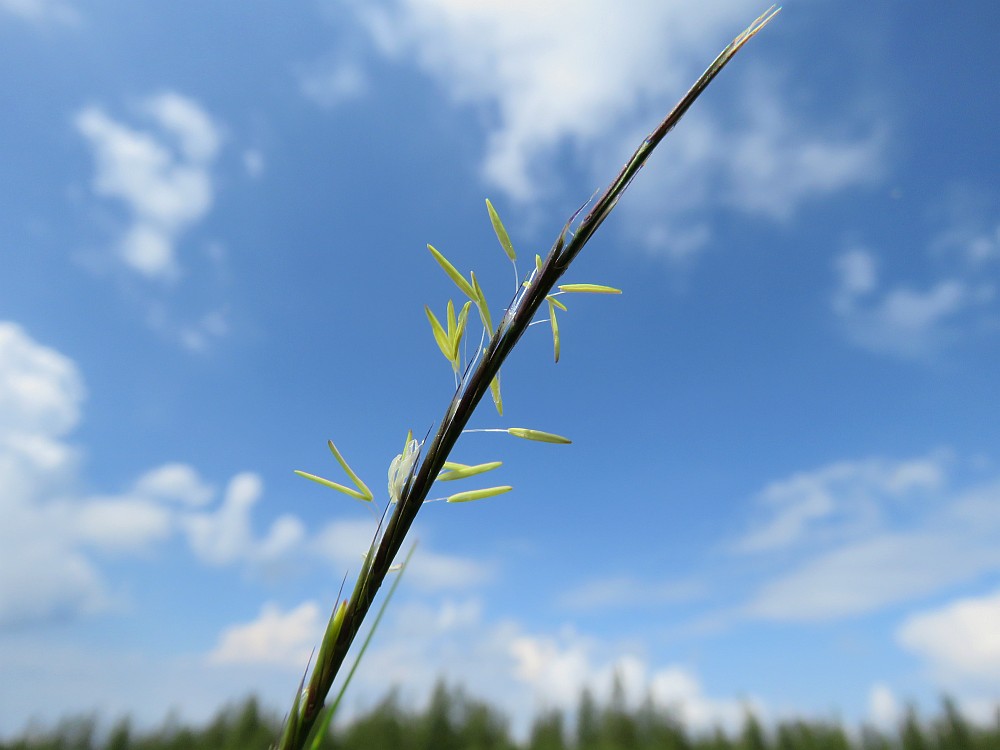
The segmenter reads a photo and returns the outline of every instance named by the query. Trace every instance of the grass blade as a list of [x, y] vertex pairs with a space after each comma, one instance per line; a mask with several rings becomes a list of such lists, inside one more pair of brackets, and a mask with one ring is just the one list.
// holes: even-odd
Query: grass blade
[[372, 492], [354, 471], [353, 471], [334, 444], [332, 440], [328, 440], [328, 447], [335, 458], [357, 487], [365, 496], [365, 499], [372, 500], [374, 496]]
[[374, 496], [369, 492], [367, 495], [353, 489], [318, 476], [299, 470], [295, 470], [294, 473], [299, 476], [317, 483], [321, 485], [348, 495], [357, 499], [368, 502], [372, 500]]
[[506, 230], [497, 213], [489, 199], [486, 199], [486, 204], [493, 228], [501, 245], [511, 262], [516, 262], [516, 255], [507, 231]]
[[472, 300], [477, 300], [476, 294], [472, 286], [438, 250], [428, 243], [427, 247], [442, 268], [458, 287], [464, 293]]

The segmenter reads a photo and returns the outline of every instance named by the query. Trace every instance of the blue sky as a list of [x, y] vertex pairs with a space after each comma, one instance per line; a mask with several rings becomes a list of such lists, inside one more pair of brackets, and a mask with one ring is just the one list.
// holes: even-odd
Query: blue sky
[[[421, 436], [441, 417], [454, 384], [422, 311], [460, 296], [424, 248], [428, 241], [481, 280], [497, 316], [514, 278], [489, 224], [484, 197], [503, 215], [525, 272], [579, 205], [612, 178], [623, 161], [719, 50], [766, 7], [741, 0], [462, 3], [457, 0], [267, 3], [0, 0], [0, 196], [0, 673], [0, 734], [82, 710], [158, 723], [171, 709], [194, 721], [253, 691], [280, 710], [291, 695], [345, 575], [355, 571], [375, 523], [364, 506], [292, 475], [297, 468], [344, 481], [324, 444], [331, 437], [384, 504], [386, 471], [408, 428]], [[421, 545], [348, 699], [348, 716], [395, 685], [417, 706], [440, 675], [501, 706], [520, 729], [539, 707], [571, 707], [585, 684], [604, 696], [616, 671], [636, 702], [648, 692], [696, 726], [737, 722], [747, 704], [769, 719], [800, 715], [890, 724], [909, 701], [931, 710], [943, 691], [981, 718], [1000, 700], [1000, 421], [995, 375], [1000, 365], [1000, 207], [995, 3], [872, 3], [794, 2], [738, 56], [653, 158], [565, 279], [622, 287], [621, 297], [573, 296], [561, 317], [562, 359], [554, 365], [547, 323], [530, 331], [503, 371], [504, 417], [484, 404], [472, 422], [482, 428], [526, 426], [571, 436], [573, 446], [534, 444], [495, 434], [467, 434], [453, 457], [468, 463], [503, 459], [495, 480], [515, 491], [480, 503], [426, 506], [414, 531]]]

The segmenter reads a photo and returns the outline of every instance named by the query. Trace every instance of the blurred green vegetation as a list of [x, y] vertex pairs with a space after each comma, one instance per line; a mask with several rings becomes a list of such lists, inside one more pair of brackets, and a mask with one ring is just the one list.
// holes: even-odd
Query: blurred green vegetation
[[[600, 707], [589, 692], [583, 692], [572, 722], [558, 709], [539, 714], [524, 744], [512, 741], [505, 718], [493, 708], [439, 682], [425, 710], [418, 712], [404, 709], [394, 691], [365, 714], [325, 738], [323, 750], [1000, 750], [1000, 706], [992, 726], [978, 726], [963, 717], [952, 701], [945, 699], [937, 716], [925, 721], [910, 709], [896, 729], [887, 733], [868, 727], [851, 730], [833, 722], [793, 721], [767, 728], [749, 713], [737, 734], [727, 734], [721, 730], [690, 732], [671, 714], [647, 700], [636, 710], [627, 708], [621, 688], [617, 687], [607, 705]], [[210, 724], [200, 728], [184, 727], [171, 718], [156, 731], [136, 731], [127, 718], [109, 727], [92, 717], [68, 719], [51, 729], [30, 728], [17, 738], [0, 741], [0, 750], [267, 750], [279, 734], [280, 718], [252, 699], [222, 710]]]

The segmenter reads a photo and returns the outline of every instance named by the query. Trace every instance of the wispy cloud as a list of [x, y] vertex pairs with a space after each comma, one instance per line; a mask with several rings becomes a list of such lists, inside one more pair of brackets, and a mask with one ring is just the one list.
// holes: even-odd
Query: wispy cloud
[[943, 250], [949, 252], [956, 252], [969, 263], [977, 267], [994, 262], [1000, 262], [1000, 222], [993, 227], [970, 224], [959, 224], [941, 232], [931, 241], [931, 249], [936, 250]]
[[227, 487], [222, 504], [216, 509], [188, 515], [182, 521], [193, 550], [200, 560], [212, 565], [227, 565], [244, 562], [266, 565], [281, 560], [301, 544], [305, 536], [305, 525], [297, 518], [287, 514], [276, 519], [264, 537], [255, 537], [250, 513], [263, 494], [263, 484], [259, 476], [250, 472], [244, 472], [232, 478]]
[[942, 455], [896, 462], [881, 460], [842, 462], [772, 484], [760, 496], [764, 517], [733, 547], [736, 552], [770, 558], [780, 571], [760, 586], [744, 607], [745, 616], [786, 621], [814, 621], [856, 616], [920, 598], [1000, 568], [1000, 514], [990, 511], [1000, 500], [1000, 480], [991, 480], [963, 489], [953, 487], [949, 461]]
[[234, 479], [221, 511], [197, 510], [208, 505], [214, 493], [190, 466], [171, 462], [145, 473], [124, 493], [80, 496], [75, 489], [80, 482], [80, 451], [66, 440], [80, 422], [85, 391], [82, 377], [74, 361], [34, 340], [17, 325], [0, 321], [0, 480], [5, 488], [0, 499], [0, 609], [0, 625], [15, 625], [98, 612], [114, 605], [115, 595], [98, 561], [98, 556], [146, 554], [150, 546], [170, 538], [187, 522], [193, 525], [191, 542], [197, 553], [214, 562], [231, 562], [242, 556], [268, 557], [281, 553], [288, 530], [277, 524], [266, 539], [258, 540], [248, 534], [240, 510], [254, 500], [259, 485], [246, 476]]
[[[152, 295], [143, 300], [147, 307], [145, 319], [149, 328], [192, 353], [201, 353], [207, 351], [230, 333], [230, 311], [227, 306], [209, 310], [199, 315], [190, 316], [184, 313], [184, 321], [177, 319], [181, 317], [166, 300], [157, 300]], [[208, 254], [212, 262], [221, 267], [226, 263], [223, 257], [213, 258], [212, 253], [218, 246], [210, 246]]]
[[790, 548], [815, 547], [819, 543], [848, 539], [881, 527], [893, 509], [911, 509], [943, 486], [947, 463], [941, 454], [902, 462], [879, 459], [840, 462], [812, 471], [799, 473], [768, 485], [755, 499], [765, 517], [756, 522], [756, 526], [735, 543], [734, 550], [745, 553], [775, 551]]
[[877, 353], [907, 358], [927, 359], [938, 355], [953, 345], [982, 336], [995, 336], [1000, 330], [1000, 311], [997, 307], [997, 290], [1000, 283], [1000, 229], [991, 206], [983, 197], [989, 190], [974, 192], [952, 188], [942, 207], [935, 208], [940, 226], [930, 233], [920, 255], [907, 255], [911, 275], [917, 262], [932, 268], [930, 280], [919, 283], [884, 281], [893, 269], [883, 270], [884, 261], [879, 253], [861, 246], [849, 247], [836, 258], [834, 266], [837, 280], [831, 299], [831, 308], [846, 338], [856, 345]]
[[997, 219], [995, 206], [998, 198], [994, 185], [979, 185], [958, 184], [948, 187], [940, 206], [936, 207], [942, 226], [931, 238], [929, 249], [933, 256], [945, 256], [957, 259], [973, 269], [981, 272], [1000, 264], [1000, 223]]
[[1000, 535], [995, 528], [986, 533], [979, 530], [950, 528], [944, 531], [926, 530], [901, 533], [888, 532], [846, 545], [812, 559], [761, 587], [746, 607], [746, 614], [763, 619], [789, 621], [819, 621], [865, 614], [920, 598], [1000, 568], [1000, 553], [996, 546]]
[[299, 69], [297, 74], [300, 92], [309, 100], [326, 109], [332, 109], [343, 103], [361, 96], [369, 86], [367, 77], [360, 65], [351, 61], [335, 61], [325, 60]]
[[616, 680], [622, 685], [627, 703], [636, 708], [646, 697], [673, 711], [693, 728], [708, 729], [718, 724], [734, 730], [742, 720], [747, 703], [763, 709], [761, 701], [711, 696], [692, 669], [673, 663], [655, 663], [638, 651], [563, 627], [553, 632], [537, 632], [515, 620], [490, 621], [478, 599], [444, 599], [436, 603], [394, 602], [391, 615], [362, 664], [354, 685], [355, 695], [371, 702], [381, 698], [386, 683], [406, 685], [405, 695], [415, 696], [420, 704], [430, 695], [435, 680], [440, 676], [453, 683], [475, 686], [475, 692], [512, 717], [515, 735], [525, 738], [530, 721], [541, 708], [574, 711], [585, 688], [600, 705], [609, 701]]
[[139, 114], [154, 127], [150, 130], [137, 130], [111, 117], [101, 107], [89, 106], [77, 113], [74, 124], [92, 148], [96, 166], [92, 189], [99, 196], [119, 201], [127, 210], [127, 225], [116, 244], [115, 255], [129, 269], [150, 279], [169, 280], [177, 277], [180, 270], [176, 245], [183, 233], [205, 217], [212, 206], [214, 190], [211, 168], [221, 144], [222, 129], [195, 101], [173, 92], [167, 92], [145, 99], [138, 107]]
[[[665, 167], [649, 169], [632, 187], [632, 200], [623, 203], [622, 210], [633, 219], [628, 225], [645, 227], [638, 238], [649, 251], [682, 261], [708, 244], [720, 209], [782, 222], [791, 220], [803, 207], [844, 190], [875, 185], [886, 171], [885, 148], [887, 125], [870, 120], [844, 132], [815, 121], [813, 115], [798, 110], [788, 102], [790, 85], [773, 75], [761, 73], [758, 67], [756, 74], [745, 75], [731, 108], [741, 114], [737, 119], [704, 105], [692, 110], [664, 142], [654, 160]], [[640, 128], [615, 144], [614, 153], [625, 154], [645, 135]], [[600, 151], [602, 163], [613, 162], [611, 148]]]
[[456, 101], [481, 106], [491, 112], [487, 151], [483, 165], [484, 178], [521, 200], [528, 200], [536, 191], [539, 176], [531, 166], [564, 143], [585, 142], [606, 134], [636, 107], [642, 98], [681, 88], [694, 56], [704, 56], [704, 45], [734, 35], [741, 23], [753, 18], [751, 2], [705, 3], [693, 14], [682, 3], [641, 1], [627, 3], [597, 2], [582, 4], [566, 0], [541, 4], [519, 0], [507, 3], [418, 2], [408, 1], [359, 6], [363, 18], [380, 51], [391, 57], [409, 59], [444, 85]]
[[62, 0], [0, 0], [0, 10], [34, 23], [57, 23], [70, 24], [79, 21], [80, 16], [73, 4]]
[[[332, 521], [314, 533], [294, 514], [282, 514], [261, 529], [257, 511], [265, 490], [261, 476], [249, 471], [230, 478], [219, 500], [215, 488], [186, 463], [168, 462], [142, 473], [124, 492], [81, 495], [75, 490], [81, 479], [78, 450], [65, 440], [82, 418], [83, 378], [72, 360], [36, 342], [20, 326], [0, 321], [0, 479], [5, 489], [0, 501], [0, 626], [76, 617], [105, 610], [115, 604], [114, 589], [99, 561], [108, 556], [143, 556], [171, 538], [183, 538], [196, 561], [211, 567], [235, 567], [266, 575], [288, 575], [310, 569], [356, 570], [375, 532], [376, 522], [367, 516], [355, 521]], [[423, 544], [413, 560], [408, 574], [412, 584], [422, 591], [470, 590], [486, 585], [495, 575], [495, 565], [485, 561], [441, 554]]]
[[963, 314], [990, 301], [993, 292], [989, 286], [975, 287], [957, 278], [945, 278], [922, 290], [901, 286], [882, 291], [879, 287], [876, 258], [869, 251], [855, 247], [838, 257], [836, 264], [839, 279], [832, 303], [833, 310], [848, 338], [857, 345], [876, 352], [911, 358], [931, 355], [957, 337], [959, 322]]
[[[694, 14], [686, 3], [638, 0], [628, 2], [470, 3], [407, 1], [358, 5], [358, 12], [381, 53], [393, 59], [410, 61], [443, 86], [455, 102], [480, 108], [486, 127], [487, 144], [481, 170], [484, 180], [524, 203], [553, 187], [547, 180], [557, 159], [589, 153], [582, 163], [599, 186], [662, 115], [663, 101], [678, 96], [709, 61], [704, 50], [720, 47], [761, 10], [750, 2], [704, 2]], [[871, 184], [883, 175], [885, 127], [870, 120], [851, 132], [837, 132], [817, 124], [788, 104], [787, 83], [759, 72], [742, 76], [744, 94], [735, 106], [743, 117], [725, 117], [701, 105], [663, 146], [670, 170], [652, 170], [636, 183], [628, 211], [642, 213], [643, 243], [653, 251], [679, 259], [704, 247], [711, 235], [708, 212], [721, 207], [782, 221], [794, 215], [803, 203], [849, 187]]]

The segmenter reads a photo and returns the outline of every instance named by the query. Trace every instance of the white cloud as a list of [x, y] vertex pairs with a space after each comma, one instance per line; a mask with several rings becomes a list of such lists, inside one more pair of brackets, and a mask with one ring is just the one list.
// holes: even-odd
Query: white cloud
[[0, 626], [22, 626], [46, 620], [68, 618], [100, 611], [107, 607], [110, 601], [103, 578], [93, 563], [59, 533], [40, 527], [39, 520], [22, 513], [5, 515], [5, 533], [0, 534], [4, 547], [0, 572]]
[[76, 9], [69, 3], [58, 0], [0, 0], [0, 11], [5, 11], [11, 14], [32, 22], [41, 23], [53, 22], [58, 23], [76, 23], [79, 19], [79, 15]]
[[252, 473], [244, 473], [232, 479], [227, 488], [222, 506], [213, 512], [193, 515], [184, 522], [192, 548], [201, 559], [212, 564], [221, 565], [231, 563], [246, 556], [253, 543], [250, 521], [250, 509], [260, 498], [263, 488], [260, 478]]
[[146, 99], [138, 109], [156, 127], [153, 131], [133, 129], [113, 119], [97, 106], [86, 107], [77, 114], [74, 124], [92, 147], [97, 166], [92, 188], [98, 196], [119, 200], [128, 209], [128, 225], [118, 242], [117, 255], [127, 267], [149, 278], [170, 279], [180, 273], [175, 245], [182, 234], [206, 215], [211, 208], [214, 190], [210, 169], [220, 147], [222, 135], [218, 125], [193, 101], [175, 93], [168, 92]]
[[[603, 184], [715, 54], [762, 9], [750, 2], [702, 2], [694, 14], [685, 2], [657, 0], [537, 3], [529, 1], [465, 3], [454, 0], [403, 1], [355, 4], [378, 49], [389, 58], [410, 60], [445, 88], [454, 101], [478, 107], [487, 129], [487, 145], [482, 167], [483, 179], [523, 203], [552, 188], [546, 181], [555, 159], [564, 157], [568, 146], [575, 155], [590, 154], [583, 162], [596, 186]], [[679, 258], [699, 250], [711, 236], [708, 212], [720, 206], [777, 219], [789, 218], [805, 200], [880, 179], [884, 138], [881, 126], [865, 125], [859, 133], [838, 133], [808, 121], [788, 105], [776, 79], [741, 74], [745, 92], [726, 110], [741, 112], [740, 118], [714, 116], [709, 103], [700, 104], [660, 148], [657, 158], [670, 169], [647, 170], [632, 188], [628, 211], [641, 214], [642, 241], [652, 250]], [[629, 132], [624, 141], [613, 134]]]
[[[648, 249], [682, 261], [709, 242], [719, 208], [780, 221], [788, 221], [807, 203], [845, 189], [877, 183], [884, 170], [885, 125], [870, 124], [852, 133], [833, 132], [793, 109], [784, 99], [781, 82], [761, 74], [747, 76], [729, 109], [742, 113], [740, 118], [715, 114], [711, 107], [698, 103], [661, 145], [649, 165], [630, 188], [631, 196], [621, 207], [630, 225], [643, 227], [641, 238]], [[646, 134], [640, 128], [615, 144], [614, 153], [629, 154]], [[595, 179], [614, 162], [610, 150], [600, 152], [600, 169], [593, 159]]]
[[495, 685], [499, 692], [510, 686], [510, 663], [504, 652], [504, 645], [509, 637], [509, 626], [485, 623], [482, 618], [482, 607], [473, 599], [462, 601], [447, 599], [435, 604], [425, 600], [420, 602], [394, 601], [361, 666], [354, 684], [357, 696], [374, 701], [383, 698], [387, 684], [403, 686], [409, 695], [425, 700], [438, 676], [469, 685]]
[[[248, 471], [231, 478], [219, 503], [214, 490], [189, 464], [166, 463], [142, 473], [123, 493], [82, 496], [75, 489], [80, 482], [77, 450], [64, 439], [79, 423], [85, 390], [77, 365], [60, 353], [36, 342], [16, 324], [0, 322], [0, 507], [0, 626], [43, 621], [56, 617], [70, 618], [107, 609], [116, 596], [99, 563], [105, 555], [143, 555], [180, 532], [199, 561], [212, 566], [241, 566], [267, 573], [286, 570], [289, 563], [334, 563], [338, 571], [357, 570], [377, 525], [374, 519], [333, 522], [311, 535], [298, 517], [288, 514], [277, 517], [260, 534], [253, 517], [263, 495], [263, 482], [257, 474]], [[408, 574], [413, 587], [427, 592], [484, 586], [494, 575], [494, 565], [479, 560], [441, 554], [422, 545]]]
[[989, 262], [1000, 260], [1000, 223], [992, 227], [978, 226], [974, 224], [966, 224], [962, 223], [952, 227], [940, 233], [931, 243], [932, 248], [936, 250], [946, 250], [959, 253], [966, 261], [976, 267], [980, 267]]
[[437, 626], [441, 631], [445, 631], [476, 627], [482, 620], [483, 607], [479, 599], [470, 599], [463, 601], [444, 600], [438, 613]]
[[847, 335], [855, 344], [874, 351], [909, 357], [925, 355], [943, 344], [951, 336], [947, 323], [972, 303], [972, 290], [960, 281], [953, 279], [942, 280], [923, 292], [901, 287], [876, 294], [878, 282], [874, 256], [864, 249], [851, 249], [836, 259], [839, 283], [833, 297], [833, 309]]
[[936, 208], [944, 226], [933, 236], [929, 246], [932, 254], [959, 260], [975, 271], [982, 272], [988, 269], [990, 265], [1000, 260], [1000, 223], [997, 219], [996, 210], [997, 197], [994, 185], [953, 184], [946, 187], [944, 198]]
[[748, 710], [761, 720], [766, 718], [767, 711], [763, 702], [751, 696], [739, 698], [714, 698], [705, 694], [703, 686], [691, 670], [677, 665], [655, 671], [650, 682], [650, 693], [657, 703], [673, 710], [681, 722], [699, 731], [706, 731], [719, 725], [731, 733], [743, 724]]
[[[411, 538], [420, 541], [406, 573], [407, 583], [415, 588], [425, 592], [474, 589], [487, 584], [495, 576], [495, 565], [485, 561], [440, 553], [430, 548], [427, 531], [416, 527], [411, 533]], [[319, 557], [330, 561], [335, 569], [348, 571], [357, 570], [372, 541], [376, 528], [375, 520], [335, 520], [324, 526], [311, 541], [312, 552]], [[395, 561], [400, 563], [407, 553], [408, 547], [404, 547]]]
[[996, 546], [1000, 530], [993, 528], [989, 534], [977, 534], [974, 529], [964, 529], [965, 533], [951, 529], [941, 532], [932, 530], [910, 533], [884, 533], [867, 540], [849, 544], [807, 562], [792, 572], [766, 584], [757, 592], [745, 611], [751, 616], [766, 619], [793, 621], [825, 620], [870, 612], [920, 597], [1000, 568], [1000, 549]]
[[290, 555], [305, 538], [305, 527], [299, 519], [289, 515], [279, 517], [271, 526], [265, 538], [256, 538], [252, 529], [251, 510], [259, 501], [263, 492], [263, 484], [259, 476], [250, 472], [244, 472], [234, 477], [228, 484], [222, 505], [216, 510], [189, 514], [182, 521], [193, 550], [202, 561], [214, 565], [227, 565], [240, 562], [275, 563]]
[[429, 549], [418, 547], [407, 571], [407, 580], [417, 588], [424, 591], [463, 590], [478, 588], [489, 582], [494, 576], [494, 566], [483, 561], [435, 552]]
[[212, 119], [192, 100], [172, 92], [168, 92], [152, 97], [144, 102], [143, 109], [149, 116], [176, 139], [181, 155], [193, 163], [206, 163], [214, 159], [221, 144], [221, 134]]
[[[972, 240], [962, 234], [967, 246], [962, 249], [968, 269], [954, 268], [951, 276], [939, 279], [923, 289], [900, 285], [885, 288], [879, 282], [875, 256], [866, 249], [854, 248], [844, 252], [835, 261], [838, 282], [832, 298], [832, 309], [847, 338], [857, 345], [875, 352], [910, 358], [927, 357], [962, 336], [982, 328], [983, 314], [996, 297], [994, 283], [983, 280], [980, 265], [992, 252], [989, 241], [982, 237]], [[932, 250], [943, 247], [941, 239], [931, 243]], [[953, 237], [944, 243], [950, 246], [959, 240]]]
[[515, 674], [519, 680], [556, 706], [572, 706], [579, 697], [581, 691], [592, 679], [592, 645], [571, 631], [565, 631], [559, 636], [554, 637], [523, 634], [512, 639], [508, 646], [510, 654], [513, 658]]
[[753, 18], [751, 2], [704, 3], [692, 14], [682, 3], [649, 1], [576, 3], [571, 0], [543, 3], [524, 1], [478, 3], [404, 0], [397, 3], [360, 6], [360, 11], [379, 49], [388, 56], [409, 56], [426, 72], [445, 85], [455, 100], [485, 107], [492, 119], [483, 171], [486, 179], [519, 199], [528, 200], [535, 191], [531, 164], [565, 142], [585, 142], [604, 134], [624, 116], [631, 115], [642, 100], [672, 90], [679, 92], [698, 62]]
[[376, 528], [375, 519], [353, 519], [332, 521], [319, 530], [311, 541], [313, 553], [322, 559], [330, 561], [335, 567], [349, 570], [358, 568], [373, 539]]
[[45, 500], [66, 490], [71, 482], [76, 463], [76, 450], [60, 439], [78, 424], [84, 392], [83, 382], [74, 363], [60, 353], [35, 342], [22, 328], [9, 322], [0, 322], [0, 487], [0, 518], [0, 624], [14, 624], [81, 611], [92, 611], [104, 605], [107, 596], [97, 570], [76, 547], [71, 523], [59, 506]]
[[76, 426], [80, 417], [80, 404], [85, 396], [82, 380], [74, 363], [55, 350], [37, 344], [16, 324], [0, 321], [0, 430], [0, 435], [6, 438], [30, 435], [53, 438], [64, 435]]
[[[634, 707], [649, 689], [661, 705], [683, 709], [682, 717], [697, 716], [696, 726], [709, 730], [716, 719], [731, 731], [741, 722], [743, 700], [712, 695], [693, 668], [669, 663], [654, 665], [635, 652], [565, 629], [552, 637], [551, 648], [539, 645], [541, 674], [533, 683], [518, 676], [520, 663], [510, 647], [515, 641], [545, 643], [550, 636], [531, 631], [519, 623], [490, 621], [478, 599], [446, 599], [418, 604], [394, 600], [356, 674], [338, 720], [344, 721], [384, 699], [388, 688], [398, 685], [404, 707], [424, 708], [439, 675], [508, 714], [516, 736], [523, 741], [539, 708], [558, 707], [573, 712], [583, 686], [589, 686], [600, 703], [609, 699], [615, 672], [621, 675], [629, 705]], [[253, 692], [267, 708], [285, 711], [312, 650], [318, 643], [330, 612], [328, 607], [309, 600], [295, 606], [272, 604], [222, 630], [200, 657], [140, 653], [90, 645], [82, 649], [43, 632], [24, 631], [8, 633], [0, 640], [0, 702], [6, 709], [0, 716], [0, 732], [6, 736], [22, 730], [24, 716], [33, 716], [51, 727], [68, 714], [87, 714], [99, 705], [103, 716], [131, 715], [139, 728], [159, 728], [168, 710], [185, 723], [207, 723], [225, 701]], [[567, 683], [557, 704], [545, 694], [545, 664], [574, 660], [579, 652], [582, 683]]]
[[[21, 736], [29, 722], [38, 727], [55, 727], [68, 716], [100, 715], [104, 728], [117, 717], [129, 716], [136, 732], [158, 732], [168, 719], [184, 726], [207, 726], [222, 708], [252, 693], [259, 697], [266, 710], [285, 711], [304, 663], [291, 670], [284, 665], [227, 663], [206, 664], [206, 659], [177, 654], [169, 649], [154, 648], [143, 651], [125, 648], [113, 638], [98, 644], [60, 634], [56, 637], [51, 629], [7, 631], [0, 640], [0, 669], [5, 677], [0, 682], [0, 737]], [[183, 628], [191, 623], [177, 619]]]
[[79, 423], [85, 385], [75, 364], [59, 352], [39, 344], [17, 325], [0, 321], [0, 487], [0, 626], [23, 624], [103, 611], [117, 598], [97, 561], [102, 554], [140, 555], [184, 529], [195, 555], [209, 564], [269, 566], [295, 555], [306, 534], [302, 521], [290, 515], [277, 518], [263, 537], [254, 535], [250, 515], [263, 490], [259, 477], [247, 472], [231, 480], [220, 508], [211, 508], [214, 491], [188, 464], [168, 463], [144, 473], [123, 494], [82, 496], [75, 489], [80, 482], [78, 450], [64, 439]]
[[883, 683], [877, 683], [870, 688], [868, 704], [868, 718], [873, 725], [883, 731], [894, 731], [902, 717], [902, 709], [893, 691]]
[[628, 704], [635, 708], [649, 694], [657, 704], [671, 708], [697, 729], [708, 729], [718, 723], [733, 730], [742, 722], [744, 701], [709, 696], [692, 669], [675, 664], [653, 664], [634, 648], [624, 648], [566, 627], [549, 634], [534, 632], [517, 621], [488, 621], [478, 599], [455, 600], [448, 598], [436, 603], [395, 602], [365, 657], [352, 685], [356, 700], [373, 703], [383, 697], [387, 685], [400, 685], [403, 698], [422, 706], [439, 676], [454, 684], [463, 685], [511, 717], [514, 736], [525, 738], [531, 720], [542, 709], [558, 708], [572, 713], [576, 709], [582, 689], [589, 689], [599, 704], [610, 699], [616, 677], [621, 681]]
[[728, 177], [728, 201], [749, 212], [786, 220], [804, 198], [824, 196], [849, 186], [871, 184], [881, 176], [883, 137], [879, 130], [861, 137], [835, 137], [804, 127], [805, 122], [779, 100], [776, 93], [766, 89], [753, 92], [748, 129], [736, 133], [736, 157]]
[[169, 463], [147, 472], [135, 482], [134, 491], [140, 495], [162, 500], [174, 501], [187, 506], [204, 506], [210, 501], [214, 493], [213, 488], [205, 483], [191, 466], [180, 463]]
[[172, 276], [177, 273], [171, 236], [158, 227], [150, 224], [135, 224], [125, 233], [120, 246], [121, 259], [133, 269], [149, 277]]
[[901, 646], [918, 654], [930, 663], [936, 673], [947, 682], [967, 678], [992, 684], [1000, 689], [1000, 590], [987, 595], [957, 600], [939, 608], [909, 616], [897, 630], [896, 638]]
[[1000, 568], [1000, 515], [994, 510], [1000, 499], [1000, 481], [991, 481], [960, 491], [952, 488], [943, 456], [896, 462], [880, 461], [842, 462], [771, 484], [760, 496], [768, 515], [733, 547], [742, 554], [770, 555], [786, 569], [758, 588], [744, 608], [744, 614], [758, 618], [789, 621], [821, 620], [862, 614], [918, 598]]
[[[734, 699], [718, 699], [707, 696], [698, 678], [690, 669], [674, 664], [655, 667], [638, 654], [629, 651], [600, 655], [608, 646], [567, 629], [554, 636], [521, 633], [511, 638], [507, 649], [514, 660], [514, 672], [519, 682], [533, 693], [537, 704], [573, 710], [584, 687], [590, 689], [599, 703], [609, 701], [615, 679], [619, 680], [624, 689], [626, 700], [635, 708], [648, 695], [658, 705], [671, 709], [685, 725], [696, 731], [706, 730], [720, 724], [730, 730], [740, 725], [745, 714], [745, 702]], [[763, 705], [758, 701], [754, 701], [759, 708]]]
[[89, 499], [79, 507], [74, 524], [74, 533], [81, 543], [87, 543], [105, 551], [144, 552], [149, 544], [166, 539], [173, 531], [172, 513], [167, 509], [147, 500], [110, 498], [106, 499]]
[[849, 538], [879, 527], [885, 513], [893, 508], [919, 507], [919, 501], [943, 486], [946, 465], [943, 455], [897, 462], [876, 459], [840, 462], [809, 472], [802, 472], [768, 485], [756, 498], [757, 505], [765, 510], [768, 517], [757, 523], [756, 527], [735, 543], [734, 549], [741, 552], [763, 552], [801, 545], [816, 547], [817, 542]]
[[222, 634], [216, 647], [208, 656], [209, 662], [215, 664], [270, 664], [300, 670], [304, 668], [321, 639], [328, 615], [321, 613], [318, 604], [313, 601], [308, 601], [284, 613], [275, 603], [265, 604], [258, 618], [248, 623], [229, 627]]

